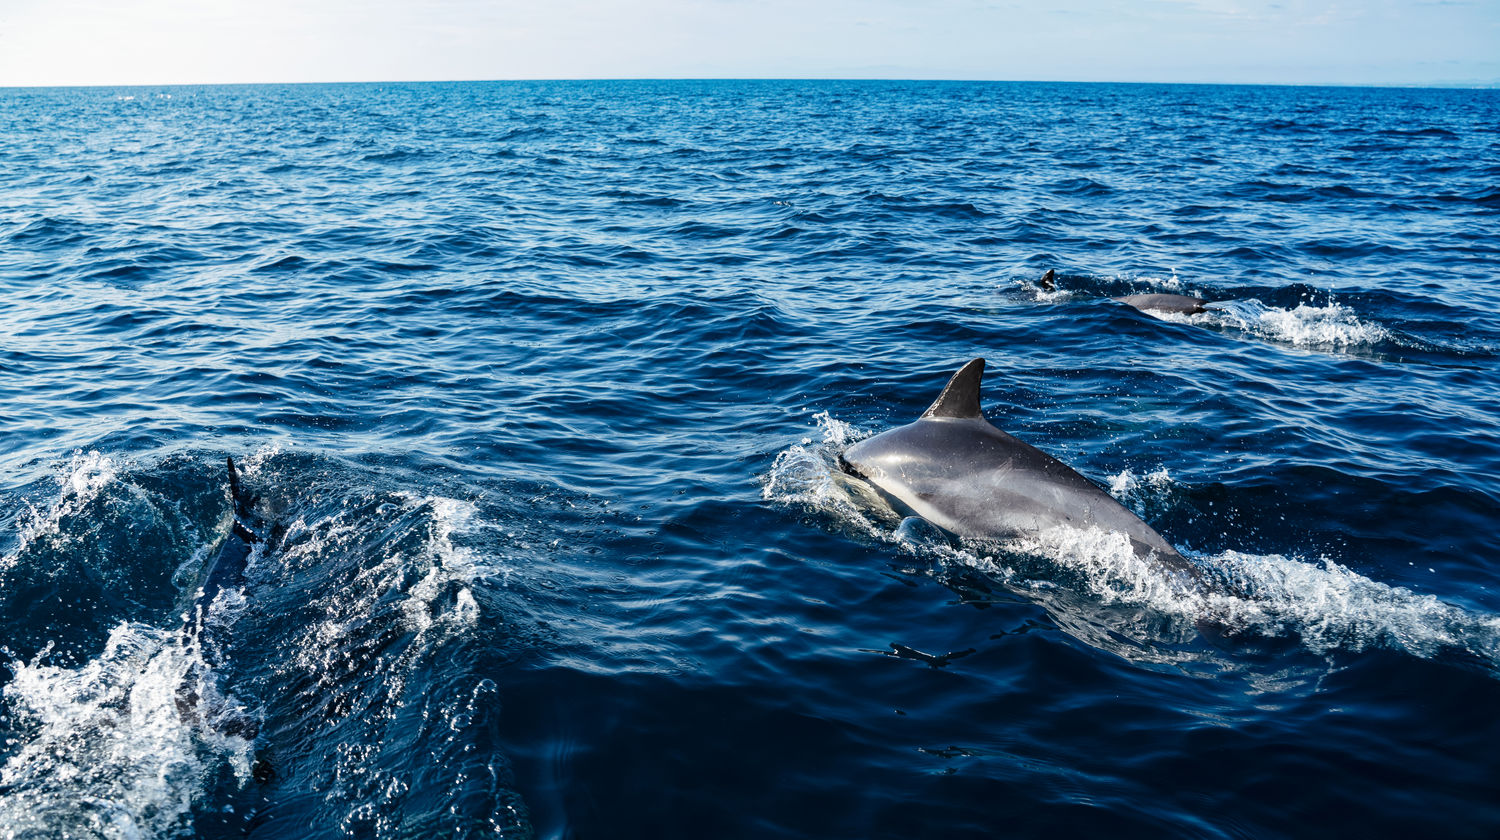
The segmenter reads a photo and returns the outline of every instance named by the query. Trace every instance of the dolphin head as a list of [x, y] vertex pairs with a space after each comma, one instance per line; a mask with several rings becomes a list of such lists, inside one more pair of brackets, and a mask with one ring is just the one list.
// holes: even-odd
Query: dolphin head
[[984, 358], [974, 358], [955, 373], [930, 407], [913, 423], [893, 429], [851, 445], [839, 457], [840, 468], [847, 473], [878, 484], [882, 478], [901, 473], [914, 466], [915, 453], [923, 449], [919, 441], [933, 437], [934, 425], [965, 424], [979, 424], [990, 427], [980, 411], [979, 391], [985, 366]]

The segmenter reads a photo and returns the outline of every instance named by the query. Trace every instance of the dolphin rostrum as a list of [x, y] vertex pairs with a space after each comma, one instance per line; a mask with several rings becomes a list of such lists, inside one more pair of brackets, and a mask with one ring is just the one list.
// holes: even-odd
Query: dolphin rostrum
[[955, 373], [932, 405], [917, 421], [882, 433], [848, 447], [839, 458], [841, 468], [870, 483], [930, 523], [963, 538], [1002, 539], [1035, 534], [1060, 526], [1098, 529], [1127, 535], [1137, 556], [1148, 558], [1197, 582], [1202, 573], [1149, 526], [1095, 484], [1056, 459], [992, 425], [981, 413], [979, 393], [985, 361], [977, 357]]

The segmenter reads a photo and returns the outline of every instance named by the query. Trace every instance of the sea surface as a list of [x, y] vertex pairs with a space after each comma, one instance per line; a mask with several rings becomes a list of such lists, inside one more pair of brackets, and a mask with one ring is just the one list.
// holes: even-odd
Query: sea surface
[[[1500, 91], [1146, 85], [673, 81], [18, 89], [0, 93], [0, 838], [816, 838], [1500, 836]], [[1181, 549], [1213, 586], [1184, 593], [1110, 537], [966, 542], [895, 512], [836, 467], [845, 445], [917, 418], [960, 364], [984, 356], [986, 415], [1104, 487]], [[183, 620], [232, 520], [225, 456], [235, 457], [272, 536], [252, 552], [244, 579], [205, 605], [214, 651]], [[1189, 293], [1221, 303], [1202, 314], [1156, 318], [1109, 299], [1139, 292]], [[1054, 268], [1057, 292], [1033, 283]]]

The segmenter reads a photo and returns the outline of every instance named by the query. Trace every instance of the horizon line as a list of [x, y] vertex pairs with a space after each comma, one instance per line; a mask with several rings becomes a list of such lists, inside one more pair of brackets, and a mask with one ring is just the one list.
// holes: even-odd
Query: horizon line
[[51, 89], [99, 89], [189, 87], [228, 87], [322, 85], [412, 85], [595, 82], [825, 82], [1023, 84], [1137, 85], [1341, 88], [1398, 89], [1500, 90], [1500, 79], [1487, 80], [1390, 83], [1326, 82], [1270, 82], [1037, 79], [877, 77], [847, 76], [656, 76], [626, 77], [603, 77], [405, 79], [203, 82], [151, 82], [60, 84], [0, 84], [0, 90]]

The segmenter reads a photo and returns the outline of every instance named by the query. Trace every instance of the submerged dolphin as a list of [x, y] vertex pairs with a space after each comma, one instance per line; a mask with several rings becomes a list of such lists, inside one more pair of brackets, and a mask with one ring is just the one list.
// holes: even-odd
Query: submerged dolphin
[[[264, 541], [259, 532], [264, 527], [251, 511], [255, 500], [243, 491], [237, 468], [231, 456], [226, 459], [232, 506], [233, 521], [230, 529], [214, 558], [207, 567], [189, 613], [185, 613], [183, 632], [185, 641], [204, 641], [206, 611], [224, 589], [243, 585], [247, 562], [255, 544]], [[206, 656], [216, 655], [217, 651], [203, 650]], [[204, 644], [205, 649], [217, 646]]]
[[934, 525], [962, 537], [1001, 539], [1036, 533], [1062, 525], [1124, 533], [1137, 554], [1198, 581], [1201, 572], [1149, 526], [1096, 485], [1056, 459], [995, 427], [981, 414], [979, 392], [985, 361], [976, 357], [957, 372], [919, 420], [853, 444], [840, 455], [840, 468], [870, 483]]
[[[185, 674], [178, 688], [176, 702], [179, 712], [189, 721], [202, 721], [205, 716], [199, 689], [205, 676], [204, 668], [215, 669], [225, 664], [228, 639], [222, 638], [224, 629], [209, 620], [209, 612], [215, 601], [224, 590], [244, 585], [247, 562], [256, 544], [263, 542], [264, 525], [251, 511], [256, 500], [243, 491], [236, 466], [231, 457], [227, 461], [233, 521], [230, 529], [205, 571], [191, 603], [182, 616], [181, 643], [185, 649], [196, 649], [198, 657]], [[213, 718], [213, 727], [224, 733], [254, 739], [258, 726], [255, 720], [247, 715], [216, 710], [207, 715]], [[257, 780], [262, 780], [266, 766], [257, 760], [254, 770]]]
[[[1210, 301], [1192, 296], [1160, 293], [1151, 293], [1112, 297], [1111, 300], [1125, 304], [1143, 312], [1160, 312], [1178, 314], [1196, 314], [1206, 311]], [[1045, 291], [1056, 291], [1055, 271], [1050, 269], [1037, 282], [1038, 286]]]
[[[233, 457], [226, 457], [233, 523], [205, 571], [190, 606], [182, 615], [181, 644], [185, 651], [196, 649], [197, 655], [183, 674], [176, 691], [175, 704], [181, 718], [191, 726], [204, 726], [227, 736], [239, 737], [256, 744], [260, 729], [260, 721], [244, 709], [217, 699], [206, 703], [201, 691], [207, 686], [217, 696], [213, 671], [226, 665], [228, 638], [223, 638], [225, 628], [210, 621], [208, 613], [223, 590], [244, 586], [248, 561], [257, 544], [265, 542], [269, 529], [253, 511], [257, 499], [243, 490]], [[224, 812], [200, 819], [199, 825], [214, 824], [228, 826], [246, 818], [253, 818], [258, 810], [258, 799], [251, 798]], [[251, 776], [261, 786], [275, 777], [271, 763], [257, 750], [251, 765]]]

